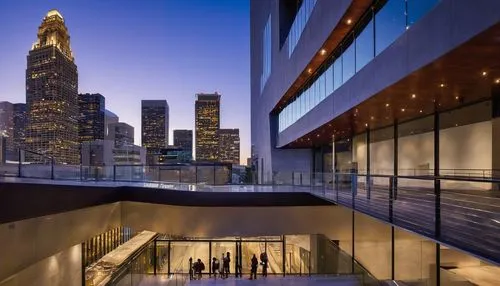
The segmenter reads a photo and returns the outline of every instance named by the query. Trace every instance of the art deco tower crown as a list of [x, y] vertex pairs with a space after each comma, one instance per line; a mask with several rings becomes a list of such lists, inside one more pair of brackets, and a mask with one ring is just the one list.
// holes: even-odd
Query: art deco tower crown
[[55, 46], [66, 56], [73, 61], [73, 56], [70, 45], [70, 38], [68, 30], [65, 24], [64, 19], [60, 13], [56, 10], [50, 10], [44, 18], [38, 30], [37, 41], [33, 45], [32, 50], [49, 46]]

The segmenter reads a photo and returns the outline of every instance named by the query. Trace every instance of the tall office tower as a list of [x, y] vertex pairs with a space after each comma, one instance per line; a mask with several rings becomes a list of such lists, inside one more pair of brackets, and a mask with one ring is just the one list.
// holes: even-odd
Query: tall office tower
[[186, 154], [187, 156], [188, 157], [192, 159], [193, 138], [193, 131], [191, 130], [175, 130], [173, 131], [174, 141], [174, 146], [180, 147]]
[[[62, 15], [56, 10], [50, 10], [44, 18], [37, 34], [38, 38], [31, 49], [27, 58], [26, 83], [26, 98], [28, 118], [28, 124], [26, 134], [26, 149], [53, 157], [57, 163], [79, 164], [78, 139], [78, 78], [77, 67], [70, 46], [70, 37]], [[40, 155], [29, 159], [33, 161], [41, 160]]]
[[134, 127], [126, 123], [122, 122], [117, 122], [119, 123], [112, 123], [108, 125], [109, 129], [108, 139], [113, 141], [116, 148], [121, 147], [134, 145]]
[[240, 164], [240, 144], [239, 129], [221, 129], [218, 131], [219, 141], [219, 152], [218, 156], [220, 162], [227, 163], [236, 164]]
[[26, 104], [22, 103], [13, 104], [13, 122], [14, 126], [13, 137], [13, 144], [15, 149], [19, 148], [24, 149], [25, 137], [26, 128], [27, 122], [27, 109]]
[[109, 133], [109, 125], [113, 123], [117, 123], [119, 122], [119, 118], [117, 115], [110, 111], [106, 109], [105, 110], [104, 120], [105, 132], [105, 139], [108, 139]]
[[141, 124], [142, 146], [148, 148], [163, 148], [168, 146], [169, 116], [169, 107], [166, 100], [142, 100], [141, 105]]
[[87, 93], [78, 95], [79, 113], [80, 114], [79, 119], [78, 132], [79, 130], [79, 143], [83, 142], [92, 141], [99, 139], [104, 139], [105, 135], [105, 98], [100, 94], [91, 94]]
[[221, 95], [216, 92], [213, 94], [197, 94], [197, 98], [195, 104], [195, 125], [196, 147], [196, 161], [218, 161], [218, 154], [219, 142], [217, 133], [220, 126], [220, 99]]
[[3, 102], [0, 102], [0, 137], [6, 138], [4, 140], [3, 148], [5, 152], [4, 158], [8, 158], [10, 153], [14, 152], [13, 144], [14, 126], [13, 117], [14, 111], [13, 104], [4, 100]]

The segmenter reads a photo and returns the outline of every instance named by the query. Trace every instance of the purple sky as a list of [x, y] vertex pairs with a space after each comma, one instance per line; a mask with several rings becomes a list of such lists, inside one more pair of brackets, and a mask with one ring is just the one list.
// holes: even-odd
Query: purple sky
[[0, 26], [3, 30], [0, 45], [0, 101], [25, 102], [25, 79], [26, 57], [32, 44], [36, 39], [37, 29], [46, 13], [51, 9], [58, 9], [64, 17], [71, 36], [71, 44], [79, 74], [79, 92], [102, 93], [106, 99], [106, 108], [117, 114], [121, 120], [135, 127], [135, 143], [140, 145], [140, 99], [166, 99], [170, 107], [170, 143], [173, 142], [172, 129], [194, 129], [194, 110], [195, 94], [201, 92], [210, 93], [216, 91], [222, 94], [221, 111], [221, 128], [240, 128], [241, 146], [241, 162], [246, 164], [246, 158], [250, 156], [250, 99], [249, 0], [43, 0], [0, 1]]

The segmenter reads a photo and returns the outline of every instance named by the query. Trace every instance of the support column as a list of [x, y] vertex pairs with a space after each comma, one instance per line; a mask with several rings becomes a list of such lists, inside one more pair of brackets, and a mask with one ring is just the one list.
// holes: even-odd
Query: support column
[[[286, 242], [285, 235], [283, 235], [282, 238], [282, 261], [283, 277], [285, 276], [286, 270]], [[266, 251], [267, 253], [267, 248]]]
[[368, 127], [366, 130], [366, 146], [367, 150], [366, 154], [367, 158], [366, 163], [366, 187], [365, 185], [367, 192], [367, 199], [369, 200], [371, 196], [371, 188], [370, 167], [371, 163], [370, 156], [370, 130]]
[[[500, 146], [500, 85], [495, 85], [492, 89], [492, 150], [492, 172], [491, 177], [500, 178], [500, 149], [496, 146]], [[496, 191], [500, 191], [500, 184], [497, 183], [492, 185], [492, 190]]]
[[[395, 201], [397, 196], [398, 172], [398, 168], [399, 170], [398, 163], [399, 160], [398, 155], [398, 148], [399, 150], [398, 144], [399, 140], [398, 131], [398, 123], [397, 118], [394, 122], [393, 133], [393, 176], [391, 182], [391, 186], [389, 190], [389, 221], [393, 224], [394, 212], [394, 199]], [[395, 229], [393, 225], [391, 225], [391, 279], [395, 281]]]
[[158, 263], [157, 256], [157, 241], [155, 238], [154, 243], [153, 256], [154, 272], [155, 277], [157, 274], [157, 261]]
[[[440, 236], [441, 226], [440, 203], [440, 180], [438, 179], [440, 172], [440, 154], [439, 150], [440, 142], [440, 117], [438, 111], [434, 115], [434, 172], [435, 204], [435, 236], [438, 240]], [[439, 243], [436, 243], [436, 275], [437, 285], [440, 286], [440, 247]]]
[[167, 253], [168, 251], [167, 270], [168, 276], [172, 275], [171, 274], [171, 241], [168, 241], [168, 249]]
[[210, 241], [209, 244], [209, 259], [208, 263], [209, 269], [209, 277], [211, 277], [212, 271], [212, 241]]

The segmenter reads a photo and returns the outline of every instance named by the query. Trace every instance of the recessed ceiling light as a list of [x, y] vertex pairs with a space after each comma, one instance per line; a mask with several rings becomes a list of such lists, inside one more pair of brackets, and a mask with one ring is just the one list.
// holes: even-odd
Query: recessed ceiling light
[[321, 49], [320, 53], [321, 55], [325, 55], [326, 54], [326, 50], [325, 49]]
[[441, 88], [445, 87], [445, 85], [446, 84], [442, 83], [440, 85]]
[[499, 84], [500, 83], [500, 79], [496, 79], [495, 82], [497, 84]]
[[384, 106], [389, 107], [390, 106], [389, 103], [385, 103], [387, 104]]
[[349, 25], [353, 24], [352, 23], [352, 19], [347, 19], [346, 23]]
[[374, 120], [374, 116], [371, 116], [371, 120]]
[[459, 96], [455, 96], [455, 99], [458, 100], [459, 98]]
[[365, 123], [365, 127], [368, 127], [368, 125], [369, 124]]
[[405, 108], [402, 108], [401, 111], [404, 112], [405, 112]]
[[482, 76], [487, 76], [488, 73], [485, 71], [483, 71], [482, 74]]
[[423, 110], [418, 111], [421, 113], [423, 113]]
[[411, 97], [412, 99], [416, 98], [416, 94], [412, 94]]

